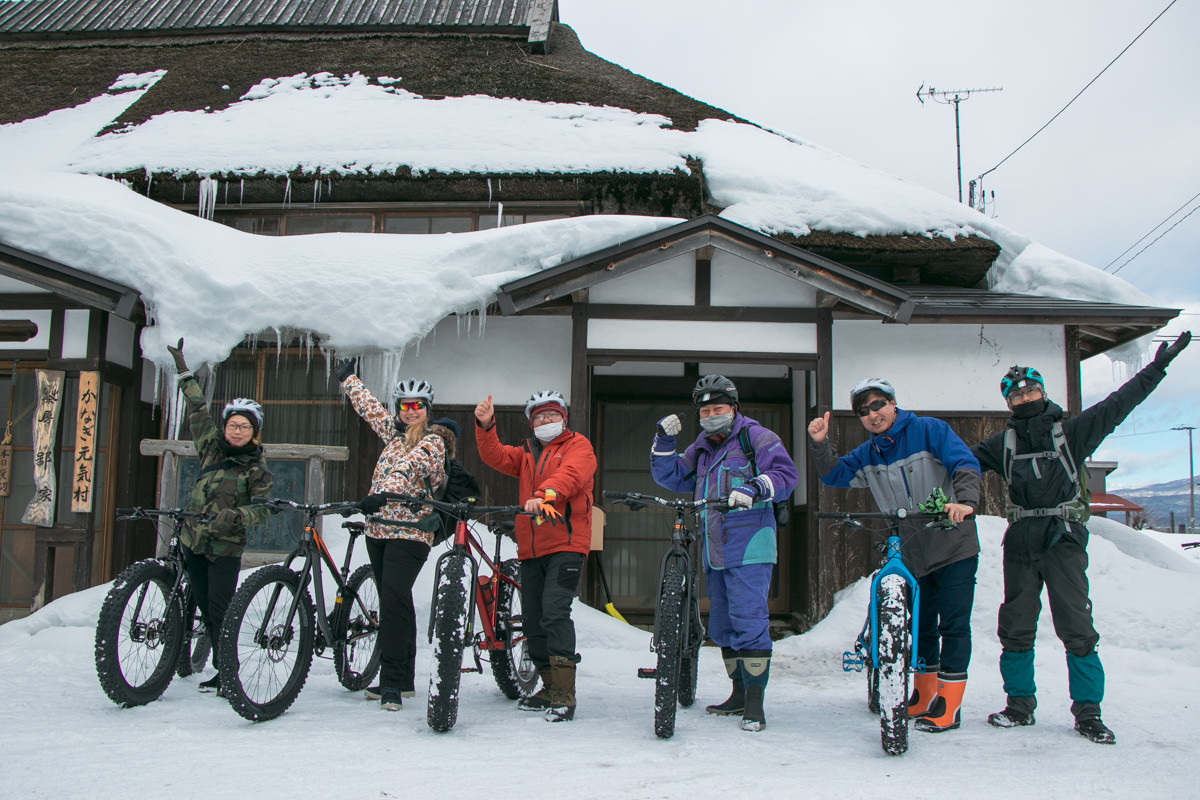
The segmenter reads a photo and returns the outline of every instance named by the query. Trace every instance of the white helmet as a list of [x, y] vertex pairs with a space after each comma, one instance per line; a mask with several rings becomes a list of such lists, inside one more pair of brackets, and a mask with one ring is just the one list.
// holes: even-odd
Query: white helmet
[[410, 379], [400, 381], [396, 386], [393, 395], [395, 399], [424, 399], [428, 404], [433, 404], [434, 392], [432, 385], [424, 379]]
[[567, 407], [564, 396], [559, 392], [554, 390], [543, 390], [532, 395], [525, 405], [525, 412], [527, 419], [531, 419], [533, 414], [534, 410], [547, 405], [557, 405], [564, 417], [567, 417]]
[[256, 431], [261, 430], [264, 419], [263, 411], [261, 405], [252, 399], [248, 398], [236, 398], [226, 404], [222, 412], [222, 423], [227, 422], [230, 416], [234, 414], [241, 414], [247, 416], [253, 424]]
[[850, 392], [850, 401], [851, 409], [854, 410], [857, 398], [861, 395], [869, 391], [876, 391], [884, 395], [893, 401], [896, 401], [896, 392], [893, 386], [887, 380], [876, 377], [871, 377], [863, 380], [856, 384]]

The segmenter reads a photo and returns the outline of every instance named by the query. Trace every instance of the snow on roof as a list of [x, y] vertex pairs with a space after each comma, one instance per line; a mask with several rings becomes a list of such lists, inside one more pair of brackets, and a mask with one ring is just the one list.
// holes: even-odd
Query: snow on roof
[[414, 95], [387, 77], [300, 75], [264, 81], [222, 111], [169, 112], [120, 131], [99, 133], [161, 78], [164, 71], [120, 76], [107, 93], [78, 106], [0, 128], [0, 240], [138, 289], [157, 323], [143, 336], [143, 353], [161, 363], [163, 345], [186, 333], [192, 356], [219, 362], [248, 333], [287, 326], [324, 333], [328, 346], [340, 350], [400, 350], [421, 338], [445, 314], [484, 307], [501, 283], [678, 222], [674, 219], [606, 215], [438, 237], [336, 233], [275, 239], [250, 235], [157, 204], [97, 175], [142, 171], [184, 174], [390, 173], [400, 167], [445, 173], [556, 173], [688, 171], [688, 158], [700, 159], [709, 192], [725, 218], [765, 233], [847, 232], [858, 235], [986, 236], [1002, 247], [988, 278], [995, 290], [1153, 306], [1151, 299], [1124, 281], [1036, 244], [973, 210], [919, 185], [886, 175], [821, 147], [743, 123], [707, 119], [691, 132], [672, 129], [668, 118], [615, 108], [473, 96], [433, 100]]

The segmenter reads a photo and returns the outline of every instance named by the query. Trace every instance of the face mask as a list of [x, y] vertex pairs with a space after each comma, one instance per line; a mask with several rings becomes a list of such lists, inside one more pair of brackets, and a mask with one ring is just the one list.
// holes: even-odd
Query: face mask
[[716, 415], [700, 418], [700, 424], [703, 430], [709, 434], [716, 434], [721, 433], [727, 430], [731, 427], [733, 419], [733, 413]]
[[1012, 411], [1013, 417], [1020, 420], [1029, 419], [1039, 416], [1045, 410], [1047, 402], [1045, 398], [1018, 404], [1012, 407]]
[[562, 421], [553, 423], [547, 423], [537, 427], [533, 430], [535, 435], [541, 442], [548, 442], [554, 439], [560, 435], [564, 429], [564, 424]]

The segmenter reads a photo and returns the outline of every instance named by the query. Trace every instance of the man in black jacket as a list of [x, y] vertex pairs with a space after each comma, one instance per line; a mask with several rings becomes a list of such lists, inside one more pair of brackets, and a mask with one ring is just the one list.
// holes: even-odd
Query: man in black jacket
[[989, 715], [988, 722], [997, 728], [1034, 725], [1035, 694], [1033, 649], [1043, 584], [1047, 589], [1055, 631], [1066, 648], [1070, 692], [1076, 731], [1094, 742], [1113, 745], [1116, 736], [1099, 718], [1104, 689], [1104, 671], [1095, 647], [1100, 637], [1093, 626], [1087, 576], [1088, 501], [1082, 480], [1084, 462], [1106, 438], [1164, 379], [1166, 366], [1190, 343], [1191, 332], [1184, 332], [1171, 345], [1161, 344], [1152, 363], [1107, 398], [1073, 418], [1064, 420], [1062, 409], [1047, 398], [1041, 375], [1033, 368], [1013, 366], [1001, 381], [1001, 390], [1013, 415], [1006, 430], [989, 437], [972, 448], [982, 468], [1003, 474], [1009, 486], [1008, 527], [1003, 541], [1004, 599], [999, 611], [998, 634], [1003, 648], [999, 665], [1008, 699], [1005, 710]]

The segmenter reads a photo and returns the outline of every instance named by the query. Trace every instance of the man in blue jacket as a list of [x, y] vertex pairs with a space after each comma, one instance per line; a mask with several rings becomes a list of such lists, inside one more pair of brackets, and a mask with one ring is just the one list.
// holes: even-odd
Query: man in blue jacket
[[916, 676], [908, 712], [919, 731], [940, 732], [958, 728], [971, 651], [970, 623], [980, 548], [973, 514], [978, 506], [981, 481], [980, 465], [964, 442], [940, 419], [918, 416], [897, 407], [895, 388], [882, 378], [867, 378], [850, 391], [851, 406], [871, 437], [841, 459], [828, 441], [829, 411], [808, 425], [811, 453], [821, 481], [829, 486], [869, 488], [880, 511], [914, 510], [937, 488], [949, 499], [944, 508], [955, 529], [928, 528], [919, 522], [901, 523], [901, 556], [920, 584], [920, 611], [917, 659], [925, 666]]
[[726, 500], [728, 511], [710, 508], [702, 513], [705, 571], [710, 604], [707, 634], [720, 648], [734, 689], [725, 702], [707, 707], [709, 714], [742, 715], [742, 730], [759, 731], [766, 727], [763, 703], [772, 652], [767, 601], [773, 567], [777, 556], [775, 519], [772, 503], [786, 501], [797, 484], [797, 470], [778, 435], [739, 413], [739, 395], [733, 382], [721, 375], [706, 375], [697, 382], [692, 394], [703, 432], [682, 454], [676, 452], [675, 436], [682, 430], [679, 415], [661, 418], [651, 451], [651, 472], [656, 483], [672, 492], [691, 493], [694, 498]]

